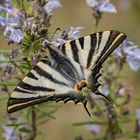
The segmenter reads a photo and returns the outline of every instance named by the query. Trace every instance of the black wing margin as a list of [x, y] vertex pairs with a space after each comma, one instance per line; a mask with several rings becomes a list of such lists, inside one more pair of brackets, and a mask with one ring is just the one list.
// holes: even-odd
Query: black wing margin
[[[116, 48], [120, 46], [121, 43], [125, 40], [126, 36], [126, 35], [118, 31], [110, 31], [110, 34], [107, 41], [105, 46], [104, 47], [104, 48], [99, 56], [96, 61], [93, 67], [92, 66], [92, 71], [90, 76], [90, 80], [89, 80], [92, 90], [96, 95], [100, 95], [106, 99], [106, 100], [110, 102], [110, 100], [103, 94], [98, 90], [98, 88], [101, 84], [98, 82], [98, 78], [101, 76], [100, 69], [101, 69], [103, 64], [105, 61]], [[102, 32], [99, 33], [102, 34]]]

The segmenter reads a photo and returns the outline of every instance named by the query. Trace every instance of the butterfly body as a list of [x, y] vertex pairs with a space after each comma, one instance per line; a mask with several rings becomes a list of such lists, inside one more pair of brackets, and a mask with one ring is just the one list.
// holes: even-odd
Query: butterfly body
[[48, 101], [57, 101], [55, 102], [63, 101], [66, 103], [71, 100], [76, 104], [81, 101], [89, 115], [89, 113], [86, 107], [87, 100], [89, 92], [94, 93], [98, 95], [101, 95], [107, 99], [107, 98], [97, 90], [100, 85], [97, 79], [101, 76], [100, 71], [104, 62], [107, 58], [123, 41], [127, 37], [123, 33], [116, 31], [105, 31], [103, 32], [99, 32], [86, 37], [83, 37], [76, 40], [70, 41], [57, 48], [51, 46], [47, 46], [47, 56], [40, 60], [37, 64], [26, 76], [21, 82], [15, 89], [8, 101], [8, 112], [11, 113], [32, 105], [37, 104]]

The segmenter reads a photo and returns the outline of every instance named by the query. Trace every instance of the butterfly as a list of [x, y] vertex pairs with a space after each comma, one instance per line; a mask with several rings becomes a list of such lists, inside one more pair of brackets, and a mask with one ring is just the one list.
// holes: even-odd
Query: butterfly
[[109, 100], [105, 95], [101, 93], [98, 89], [101, 84], [99, 83], [98, 79], [101, 75], [100, 70], [103, 64], [110, 54], [125, 40], [126, 36], [125, 34], [114, 30], [108, 31], [98, 32], [85, 37], [82, 37], [78, 39], [67, 42], [57, 48], [53, 47], [49, 45], [46, 47], [47, 55], [38, 62], [34, 67], [18, 85], [14, 90], [9, 99], [7, 105], [7, 112], [12, 113], [22, 109], [28, 107], [45, 102], [50, 101], [55, 101], [57, 102], [62, 101], [65, 103], [72, 100], [76, 104], [80, 102], [83, 104], [88, 114], [90, 114], [86, 106], [88, 99], [88, 94], [94, 94], [103, 96], [105, 99]]

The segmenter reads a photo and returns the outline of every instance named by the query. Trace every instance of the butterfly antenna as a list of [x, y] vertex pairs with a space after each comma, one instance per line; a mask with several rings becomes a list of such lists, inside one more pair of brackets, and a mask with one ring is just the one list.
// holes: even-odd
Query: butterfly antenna
[[85, 100], [82, 102], [84, 107], [86, 111], [89, 116], [90, 118], [91, 116], [91, 115], [88, 110], [86, 106], [87, 102], [87, 100]]
[[56, 28], [56, 29], [52, 35], [49, 41], [51, 41], [52, 40], [54, 36], [57, 31], [60, 31], [60, 28]]

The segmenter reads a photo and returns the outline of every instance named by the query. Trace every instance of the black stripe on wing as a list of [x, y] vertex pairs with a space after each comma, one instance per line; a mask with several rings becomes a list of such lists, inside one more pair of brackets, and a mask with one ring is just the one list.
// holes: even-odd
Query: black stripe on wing
[[[67, 56], [68, 53], [69, 55], [71, 50], [73, 57], [70, 56], [70, 59], [72, 59], [78, 63], [85, 68], [92, 70], [95, 65], [100, 61], [104, 59], [105, 62], [105, 59], [103, 58], [106, 58], [114, 51], [114, 49], [118, 47], [117, 43], [118, 41], [118, 44], [121, 44], [126, 37], [123, 33], [122, 33], [118, 31], [113, 30], [109, 31], [105, 31], [92, 34], [90, 36], [82, 37], [76, 40], [73, 40], [69, 42], [67, 42], [61, 46], [59, 48], [64, 55]], [[112, 45], [115, 41], [116, 47], [113, 46], [115, 45]], [[87, 53], [89, 53], [90, 54], [86, 56]], [[119, 38], [117, 37], [122, 36]], [[111, 51], [109, 50], [113, 50]], [[110, 51], [110, 53], [107, 52], [109, 52]], [[106, 54], [106, 57], [105, 55]], [[107, 55], [108, 54], [108, 56]]]
[[[34, 67], [34, 69], [39, 75], [44, 77], [45, 78], [53, 82], [54, 83], [67, 86], [67, 84], [63, 83], [65, 82], [59, 81], [53, 77], [52, 76], [51, 74], [53, 73], [49, 73], [47, 72], [37, 65]], [[49, 65], [48, 64], [51, 66], [49, 63], [50, 62], [46, 60], [42, 60], [42, 62], [45, 61], [45, 64]]]
[[103, 50], [95, 63], [95, 66], [94, 65], [93, 68], [94, 70], [94, 67], [97, 67], [98, 65], [102, 65], [111, 53], [118, 47], [119, 47], [120, 44], [126, 39], [126, 35], [120, 32], [116, 31], [111, 31], [107, 42]]
[[[97, 64], [99, 60], [100, 62], [100, 59], [103, 55], [103, 53], [104, 55], [107, 50], [108, 50], [115, 39], [120, 33], [120, 32], [115, 31], [111, 31], [105, 46], [97, 60], [96, 62]], [[99, 37], [101, 41], [101, 39], [103, 38]], [[100, 35], [100, 32], [99, 33]], [[117, 47], [117, 46], [116, 45], [116, 47]]]
[[14, 91], [24, 93], [30, 94], [32, 92], [30, 91], [27, 90], [27, 91], [23, 89], [21, 89], [18, 87], [16, 87]]
[[[62, 76], [70, 81], [73, 86], [80, 80], [83, 80], [81, 79], [81, 75], [80, 75], [81, 73], [79, 74], [76, 67], [74, 66], [72, 62], [74, 60], [70, 60], [60, 52], [50, 47], [48, 47], [50, 58], [49, 56], [50, 60], [51, 64], [52, 62], [52, 68], [62, 75]], [[78, 62], [77, 65], [79, 66]]]
[[7, 106], [7, 112], [9, 113], [13, 113], [20, 110], [25, 108], [28, 107], [32, 106], [36, 104], [38, 104], [51, 100], [51, 98], [54, 96], [42, 96], [44, 97], [39, 96], [41, 97], [37, 97], [25, 98], [11, 98], [13, 97], [9, 98]]
[[99, 49], [102, 38], [103, 32], [98, 32], [100, 33], [96, 33], [96, 36], [98, 34], [99, 35], [98, 38], [98, 45], [97, 49]]
[[90, 45], [91, 43], [89, 54], [87, 61], [87, 69], [91, 64], [91, 63], [95, 49], [95, 48], [97, 41], [96, 34], [91, 34], [90, 36], [91, 40]]
[[38, 79], [32, 72], [29, 72], [26, 76], [35, 80], [39, 80]]
[[76, 40], [74, 40], [70, 42], [70, 44], [73, 56], [74, 61], [78, 62], [76, 63], [80, 63], [79, 60], [78, 49], [76, 44]]
[[[34, 86], [26, 83], [22, 81], [21, 81], [19, 85], [17, 85], [23, 89], [29, 90], [32, 91], [38, 91], [51, 92], [55, 91], [55, 90], [50, 88], [38, 86], [36, 85]], [[32, 84], [32, 83], [31, 82], [31, 84]]]
[[82, 50], [83, 48], [84, 50], [84, 37], [82, 37], [78, 39]]
[[63, 47], [59, 46], [61, 47], [62, 51], [63, 54], [66, 55], [66, 48], [65, 50], [66, 47], [64, 43], [62, 46]]

